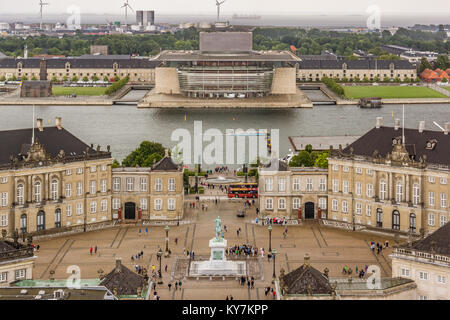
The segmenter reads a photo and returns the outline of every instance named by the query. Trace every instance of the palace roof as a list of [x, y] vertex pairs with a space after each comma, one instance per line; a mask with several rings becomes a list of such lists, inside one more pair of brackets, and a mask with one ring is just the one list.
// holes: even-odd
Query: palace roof
[[416, 250], [444, 255], [450, 256], [450, 223], [446, 223], [445, 225], [441, 227], [430, 235], [423, 239], [413, 243], [411, 248]]
[[[411, 159], [418, 161], [426, 155], [426, 163], [445, 165], [450, 165], [450, 158], [449, 154], [450, 146], [450, 135], [440, 131], [424, 130], [421, 132], [417, 129], [405, 128], [405, 146]], [[386, 157], [387, 154], [392, 152], [393, 148], [393, 139], [402, 136], [402, 128], [398, 128], [381, 126], [380, 128], [374, 128], [357, 140], [343, 150], [344, 153], [349, 153], [351, 148], [353, 148], [353, 155], [372, 156], [376, 149], [382, 157]], [[427, 147], [427, 143], [435, 141], [434, 149]]]
[[343, 69], [343, 64], [346, 64], [348, 70], [385, 70], [390, 68], [391, 63], [393, 64], [395, 70], [408, 70], [415, 69], [409, 61], [405, 60], [327, 60], [322, 59], [318, 60], [304, 60], [300, 62], [300, 69], [339, 69], [339, 70]]
[[116, 267], [108, 274], [105, 277], [101, 282], [100, 285], [105, 287], [112, 292], [115, 296], [136, 295], [139, 287], [142, 291], [146, 285], [144, 277], [130, 270], [122, 264], [120, 260], [116, 260]]

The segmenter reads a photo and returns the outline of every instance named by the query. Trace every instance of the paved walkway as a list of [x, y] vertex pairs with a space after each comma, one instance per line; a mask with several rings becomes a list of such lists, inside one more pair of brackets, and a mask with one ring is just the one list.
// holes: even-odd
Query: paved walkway
[[[246, 218], [238, 218], [235, 212], [243, 207], [243, 200], [223, 200], [217, 205], [212, 201], [208, 201], [208, 211], [186, 208], [186, 219], [193, 223], [170, 228], [169, 234], [172, 257], [162, 260], [163, 278], [164, 284], [156, 286], [158, 294], [163, 299], [225, 299], [226, 295], [231, 295], [236, 299], [266, 299], [263, 287], [270, 286], [274, 265], [265, 258], [262, 263], [264, 271], [264, 280], [257, 279], [254, 289], [242, 288], [236, 280], [182, 280], [181, 290], [174, 291], [174, 285], [169, 293], [167, 285], [171, 279], [176, 254], [182, 257], [184, 249], [195, 252], [196, 256], [209, 255], [208, 241], [214, 236], [214, 221], [217, 216], [221, 216], [223, 225], [227, 226], [228, 231], [224, 234], [230, 246], [246, 243], [268, 250], [269, 240], [267, 227], [251, 224], [250, 221], [255, 218], [255, 208], [250, 209]], [[35, 279], [49, 279], [51, 269], [55, 271], [55, 279], [65, 279], [70, 275], [65, 272], [70, 265], [78, 265], [81, 269], [81, 276], [86, 279], [97, 277], [99, 268], [106, 273], [111, 271], [115, 264], [115, 259], [120, 257], [125, 265], [133, 270], [135, 263], [151, 269], [152, 264], [158, 269], [156, 254], [159, 247], [165, 248], [165, 233], [163, 227], [149, 227], [149, 234], [145, 236], [145, 227], [139, 237], [139, 227], [123, 225], [115, 228], [37, 242], [41, 247], [33, 272]], [[283, 226], [274, 226], [272, 233], [272, 247], [277, 249], [276, 266], [276, 274], [282, 267], [288, 272], [300, 266], [306, 253], [310, 253], [312, 266], [320, 270], [328, 267], [331, 277], [341, 276], [341, 270], [345, 264], [353, 268], [373, 264], [380, 264], [384, 276], [391, 276], [389, 257], [390, 249], [379, 255], [373, 254], [369, 248], [370, 241], [384, 242], [385, 239], [367, 234], [324, 227], [316, 222], [305, 222], [300, 226], [289, 226], [287, 239], [283, 238]], [[131, 261], [131, 256], [142, 250], [144, 254], [140, 261]], [[89, 255], [90, 246], [98, 246], [97, 254]], [[236, 232], [239, 227], [242, 231], [239, 237]], [[174, 238], [178, 238], [178, 245], [174, 243]], [[163, 272], [166, 264], [169, 271]]]

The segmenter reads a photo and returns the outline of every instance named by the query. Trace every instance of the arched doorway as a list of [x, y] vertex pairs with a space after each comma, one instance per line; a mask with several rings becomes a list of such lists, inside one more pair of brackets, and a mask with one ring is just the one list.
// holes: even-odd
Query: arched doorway
[[133, 202], [128, 202], [126, 203], [125, 204], [125, 219], [134, 220], [136, 219], [136, 204]]
[[314, 203], [312, 202], [306, 202], [305, 205], [305, 219], [313, 219], [315, 218], [314, 209]]
[[415, 213], [410, 213], [410, 231], [414, 233], [415, 231], [416, 233], [416, 217]]
[[45, 230], [45, 212], [41, 210], [41, 211], [38, 212], [37, 217], [37, 231], [44, 230]]

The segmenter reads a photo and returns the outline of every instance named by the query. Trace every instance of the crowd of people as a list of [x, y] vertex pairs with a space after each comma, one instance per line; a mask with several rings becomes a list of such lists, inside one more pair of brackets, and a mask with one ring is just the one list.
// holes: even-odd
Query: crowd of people
[[[225, 250], [227, 256], [235, 256], [237, 257], [240, 256], [257, 256], [258, 254], [258, 248], [252, 246], [248, 244], [244, 244], [242, 245], [237, 245], [231, 246]], [[265, 249], [261, 248], [262, 252]]]

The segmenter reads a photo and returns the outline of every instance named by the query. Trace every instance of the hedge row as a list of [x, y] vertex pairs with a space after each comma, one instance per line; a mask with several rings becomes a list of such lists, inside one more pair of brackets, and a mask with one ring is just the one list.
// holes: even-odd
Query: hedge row
[[122, 88], [128, 83], [129, 79], [128, 75], [127, 77], [124, 78], [116, 82], [111, 85], [105, 90], [105, 94], [108, 95], [110, 95], [116, 92]]
[[322, 80], [322, 81], [327, 87], [338, 95], [342, 97], [344, 96], [344, 88], [333, 80], [333, 79], [327, 77], [323, 77]]

